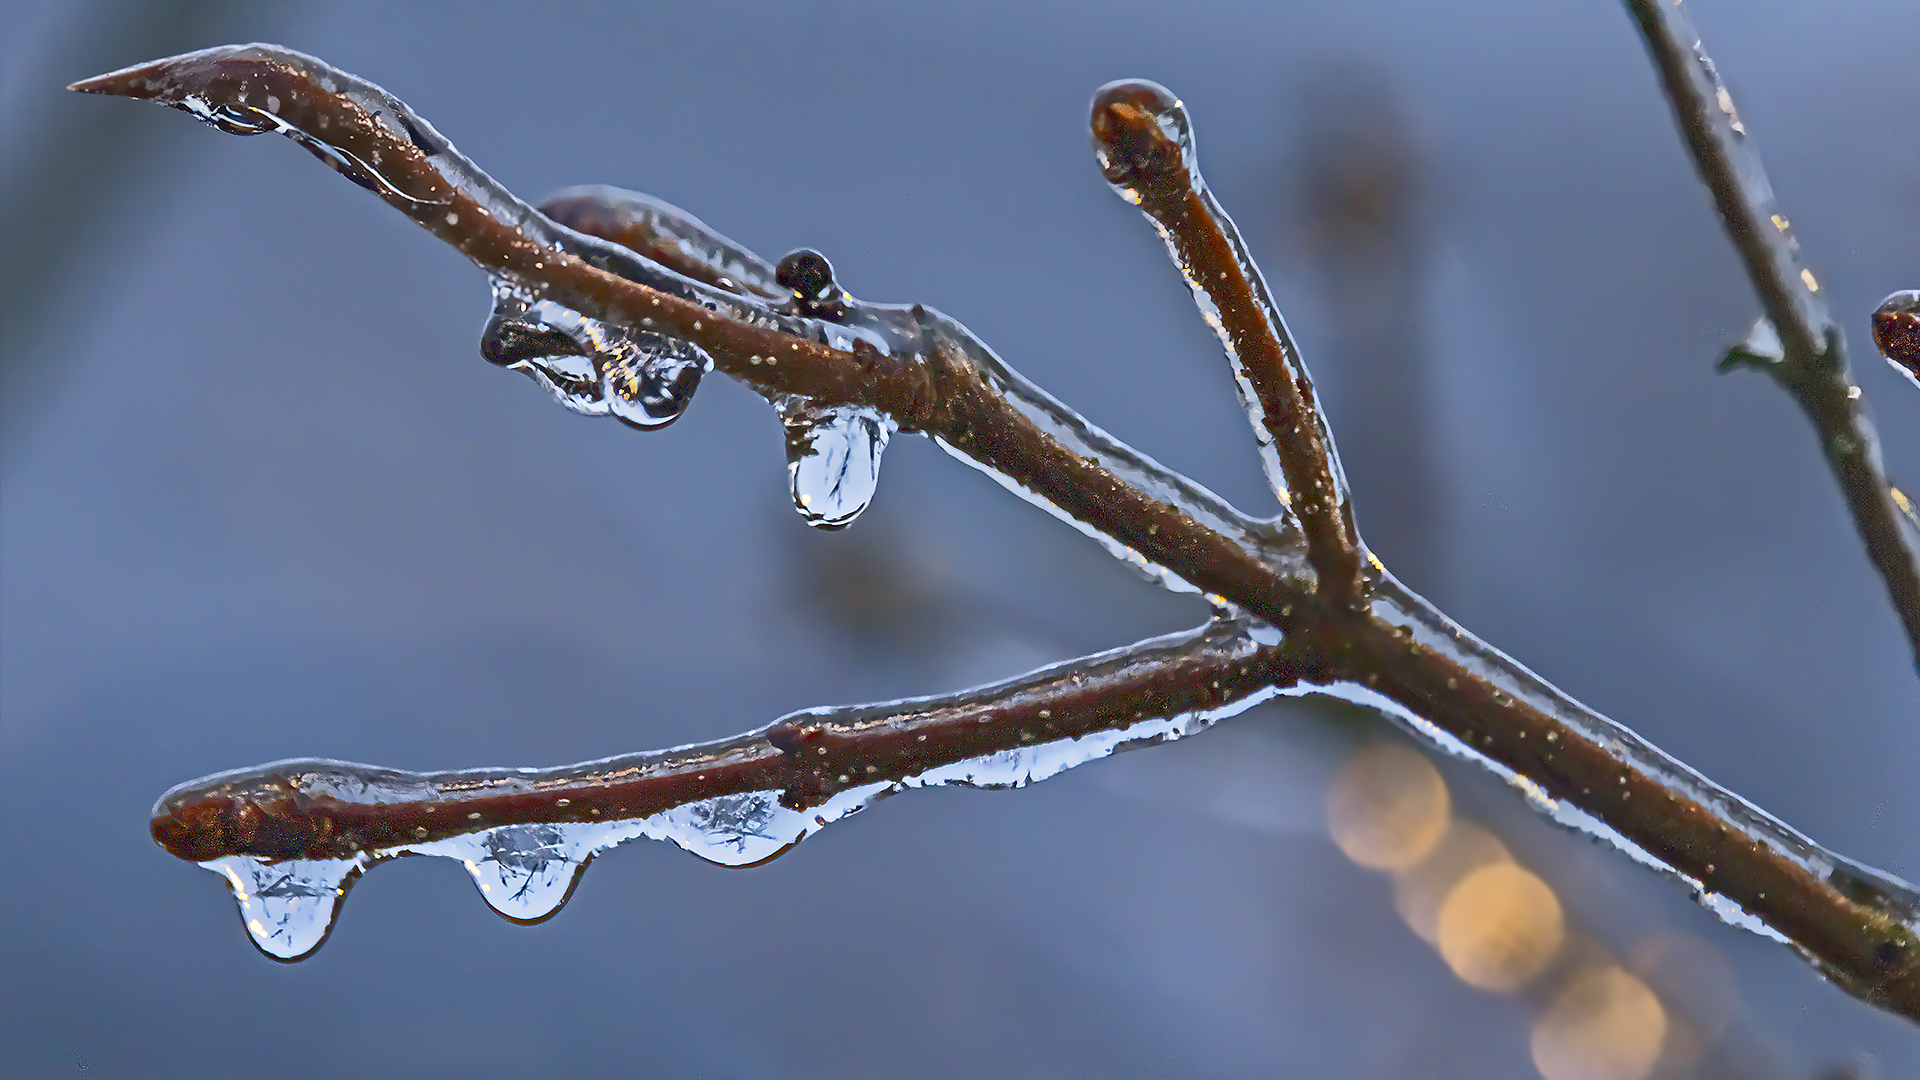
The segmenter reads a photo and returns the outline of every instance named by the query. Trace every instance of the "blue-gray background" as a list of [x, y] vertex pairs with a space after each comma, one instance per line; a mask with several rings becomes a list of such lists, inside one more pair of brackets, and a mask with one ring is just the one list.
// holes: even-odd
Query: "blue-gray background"
[[[67, 80], [187, 47], [267, 37], [383, 83], [522, 195], [598, 180], [658, 193], [766, 254], [819, 246], [859, 296], [941, 306], [1094, 421], [1251, 508], [1267, 500], [1215, 349], [1148, 228], [1100, 183], [1084, 141], [1085, 101], [1100, 82], [1140, 74], [1173, 86], [1194, 112], [1207, 175], [1246, 228], [1330, 398], [1375, 547], [1469, 626], [1829, 846], [1920, 879], [1920, 711], [1912, 667], [1799, 415], [1764, 379], [1710, 372], [1755, 307], [1686, 162], [1629, 21], [1613, 4], [1270, 3], [601, 5], [561, 14], [507, 4], [42, 5], [0, 4], [0, 147], [9, 243], [0, 609], [0, 1076], [1530, 1076], [1524, 1006], [1465, 988], [1393, 916], [1384, 880], [1347, 865], [1318, 826], [1319, 788], [1343, 734], [1299, 710], [1266, 709], [1189, 744], [1096, 765], [1021, 793], [927, 792], [890, 801], [762, 869], [728, 873], [656, 844], [604, 857], [559, 918], [531, 929], [495, 919], [452, 863], [408, 859], [362, 881], [331, 944], [300, 966], [271, 965], [247, 946], [219, 879], [160, 854], [144, 834], [152, 798], [183, 778], [287, 755], [324, 755], [409, 767], [552, 763], [729, 734], [800, 706], [941, 690], [1194, 623], [1199, 616], [918, 439], [895, 443], [873, 512], [844, 535], [812, 536], [786, 507], [779, 433], [763, 403], [716, 376], [681, 423], [653, 436], [571, 416], [475, 355], [485, 281], [456, 255], [281, 140], [237, 140], [151, 107], [61, 94]], [[1858, 350], [1866, 312], [1889, 290], [1920, 285], [1920, 27], [1905, 0], [1719, 3], [1696, 11]], [[1828, 988], [1784, 949], [1717, 924], [1669, 883], [1526, 819], [1512, 796], [1455, 769], [1467, 801], [1542, 864], [1588, 931], [1620, 948], [1653, 929], [1702, 938], [1734, 965], [1752, 1075], [1801, 1076], [1866, 1052], [1892, 1077], [1920, 1070], [1916, 1031]], [[1316, 122], [1373, 92], [1403, 121], [1422, 164], [1417, 257], [1378, 300], [1426, 388], [1409, 419], [1386, 379], [1340, 369], [1343, 303], [1296, 220]], [[1920, 394], [1858, 354], [1896, 473], [1920, 478]], [[1394, 493], [1439, 507], [1396, 523]]]

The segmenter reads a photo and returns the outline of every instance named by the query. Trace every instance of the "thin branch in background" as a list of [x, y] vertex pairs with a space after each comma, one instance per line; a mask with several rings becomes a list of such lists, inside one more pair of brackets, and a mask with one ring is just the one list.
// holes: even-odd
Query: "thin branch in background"
[[1762, 304], [1766, 325], [1727, 358], [1730, 366], [1752, 366], [1768, 374], [1798, 403], [1812, 425], [1856, 527], [1920, 666], [1920, 540], [1904, 527], [1860, 387], [1852, 383], [1843, 334], [1830, 315], [1822, 286], [1808, 267], [1777, 203], [1750, 134], [1679, 0], [1625, 0], [1655, 66], [1685, 142]]
[[[374, 861], [405, 852], [463, 857], [484, 886], [542, 898], [505, 913], [536, 918], [565, 894], [529, 868], [576, 867], [603, 842], [662, 835], [695, 848], [717, 834], [742, 847], [779, 839], [768, 806], [802, 816], [799, 836], [886, 793], [941, 780], [943, 768], [1020, 783], [1094, 757], [1075, 730], [1115, 732], [1113, 744], [1150, 736], [1122, 722], [1211, 712], [1268, 694], [1321, 694], [1370, 707], [1520, 788], [1537, 809], [1679, 879], [1723, 920], [1784, 940], [1852, 995], [1920, 1020], [1920, 892], [1826, 850], [1550, 684], [1451, 621], [1365, 555], [1306, 371], [1230, 224], [1199, 183], [1185, 110], [1161, 87], [1114, 83], [1095, 101], [1095, 137], [1107, 178], [1149, 211], [1232, 357], [1254, 429], [1291, 500], [1273, 519], [1254, 519], [1103, 432], [1023, 378], [958, 323], [928, 308], [868, 304], [846, 295], [812, 252], [774, 268], [782, 303], [754, 291], [765, 263], [728, 256], [729, 243], [684, 213], [649, 200], [650, 227], [715, 275], [712, 284], [553, 221], [492, 181], [412, 111], [377, 87], [304, 55], [270, 46], [229, 46], [143, 65], [76, 84], [75, 89], [161, 101], [233, 134], [283, 133], [493, 274], [497, 307], [482, 353], [531, 375], [571, 409], [657, 428], [677, 416], [709, 363], [765, 395], [781, 410], [851, 410], [873, 426], [923, 433], [1169, 589], [1205, 595], [1219, 612], [1207, 631], [1091, 659], [1130, 671], [1110, 698], [1075, 690], [1092, 673], [1070, 664], [981, 691], [1020, 699], [966, 713], [952, 746], [976, 757], [938, 766], [908, 745], [915, 702], [830, 711], [690, 751], [640, 755], [605, 773], [592, 766], [469, 774], [492, 802], [450, 805], [446, 778], [339, 764], [317, 769], [310, 789], [276, 765], [182, 785], [157, 805], [151, 828], [172, 849], [228, 876], [245, 911], [326, 911], [323, 931], [352, 877]], [[692, 374], [647, 422], [614, 407], [658, 369]], [[562, 835], [558, 827], [603, 822], [611, 811], [640, 814], [627, 834]], [[1062, 711], [1023, 704], [1030, 679], [1046, 683]], [[272, 940], [276, 928], [249, 913], [255, 940]], [[810, 753], [830, 764], [807, 772]]]

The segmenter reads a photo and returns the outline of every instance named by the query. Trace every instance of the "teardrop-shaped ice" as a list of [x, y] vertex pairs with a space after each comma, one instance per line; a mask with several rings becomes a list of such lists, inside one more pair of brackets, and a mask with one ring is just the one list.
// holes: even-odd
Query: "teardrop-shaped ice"
[[644, 430], [657, 429], [673, 422], [686, 410], [703, 377], [712, 367], [711, 357], [697, 345], [642, 330], [625, 335], [625, 347], [616, 350], [606, 362], [600, 389], [609, 413], [630, 426]]
[[250, 857], [232, 856], [199, 864], [228, 878], [244, 924], [254, 944], [268, 957], [287, 962], [300, 960], [318, 949], [328, 937], [351, 883], [358, 877], [363, 865], [355, 859], [266, 861]]
[[804, 816], [779, 805], [779, 791], [757, 791], [711, 798], [677, 807], [660, 816], [657, 835], [708, 861], [730, 867], [754, 866], [776, 857], [802, 839], [806, 832]]
[[537, 923], [554, 915], [569, 899], [592, 855], [569, 837], [564, 826], [539, 824], [502, 826], [461, 840], [461, 852], [456, 852], [489, 905], [501, 916], [518, 923]]
[[873, 500], [883, 454], [894, 428], [892, 420], [869, 408], [854, 406], [817, 407], [799, 398], [787, 398], [776, 404], [785, 428], [790, 490], [796, 508], [810, 526], [834, 530], [850, 524]]

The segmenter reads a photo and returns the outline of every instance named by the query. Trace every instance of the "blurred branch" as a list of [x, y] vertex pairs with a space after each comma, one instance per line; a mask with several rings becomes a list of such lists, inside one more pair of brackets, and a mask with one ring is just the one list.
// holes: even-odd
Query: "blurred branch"
[[1729, 354], [1728, 363], [1763, 370], [1794, 398], [1811, 423], [1857, 529], [1920, 666], [1920, 539], [1902, 528], [1895, 493], [1882, 465], [1877, 436], [1866, 414], [1863, 391], [1851, 381], [1843, 333], [1831, 318], [1820, 283], [1803, 261], [1785, 215], [1780, 211], [1750, 134], [1679, 0], [1627, 0], [1689, 151], [1759, 297], [1768, 329], [1758, 328], [1747, 344]]
[[[1224, 344], [1284, 511], [1258, 521], [1110, 437], [1022, 378], [956, 322], [927, 308], [867, 304], [844, 293], [819, 255], [798, 252], [774, 267], [775, 302], [763, 262], [680, 211], [636, 196], [648, 251], [678, 250], [693, 262], [662, 264], [619, 244], [562, 226], [496, 184], [397, 98], [318, 60], [269, 45], [206, 50], [86, 80], [74, 89], [160, 101], [235, 134], [282, 133], [491, 272], [501, 306], [482, 352], [541, 377], [568, 405], [591, 413], [638, 378], [613, 338], [646, 333], [677, 364], [696, 354], [777, 404], [865, 410], [902, 430], [922, 432], [1168, 587], [1207, 596], [1218, 612], [1209, 629], [1042, 671], [968, 696], [803, 714], [729, 742], [560, 769], [425, 775], [330, 763], [280, 764], [183, 785], [156, 806], [153, 833], [171, 850], [231, 875], [243, 905], [263, 898], [261, 868], [305, 863], [298, 896], [331, 898], [371, 863], [409, 852], [464, 857], [470, 869], [526, 865], [532, 828], [607, 826], [610, 814], [632, 815], [623, 827], [554, 859], [578, 866], [602, 848], [642, 834], [693, 843], [675, 822], [700, 807], [710, 825], [716, 800], [774, 792], [794, 819], [776, 836], [758, 809], [754, 836], [778, 846], [894, 790], [931, 783], [1018, 784], [1094, 758], [1123, 743], [1169, 737], [1262, 695], [1319, 693], [1369, 706], [1519, 787], [1539, 809], [1679, 878], [1727, 921], [1780, 936], [1853, 995], [1920, 1020], [1920, 895], [1903, 882], [1829, 852], [1567, 695], [1456, 625], [1389, 575], [1360, 542], [1329, 432], [1300, 359], [1238, 235], [1201, 182], [1186, 111], [1165, 88], [1142, 82], [1109, 84], [1095, 101], [1094, 132], [1106, 177], [1153, 219]], [[625, 237], [619, 197], [602, 190], [566, 212], [575, 223]], [[952, 732], [944, 758], [915, 748]], [[267, 886], [286, 897], [293, 869]], [[427, 817], [452, 802], [455, 823]], [[738, 837], [738, 806], [723, 814]]]

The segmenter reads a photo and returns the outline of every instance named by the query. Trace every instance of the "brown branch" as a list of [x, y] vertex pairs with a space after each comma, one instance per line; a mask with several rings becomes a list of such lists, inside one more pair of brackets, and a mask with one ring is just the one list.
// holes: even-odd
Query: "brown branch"
[[1738, 353], [1732, 359], [1765, 371], [1794, 398], [1812, 425], [1857, 530], [1907, 636], [1916, 664], [1920, 668], [1920, 542], [1903, 531], [1861, 389], [1851, 382], [1843, 335], [1830, 317], [1818, 280], [1802, 261], [1799, 246], [1778, 206], [1745, 124], [1678, 0], [1625, 0], [1655, 66], [1685, 142], [1781, 345], [1778, 357]]
[[[489, 828], [579, 812], [642, 814], [726, 793], [777, 789], [800, 807], [868, 774], [879, 784], [909, 785], [954, 756], [1001, 752], [1091, 725], [1103, 731], [1159, 708], [1212, 709], [1213, 682], [1235, 694], [1324, 692], [1383, 707], [1426, 735], [1476, 755], [1561, 818], [1585, 822], [1678, 875], [1725, 911], [1737, 907], [1777, 930], [1852, 994], [1920, 1020], [1920, 899], [1905, 884], [1832, 855], [1546, 683], [1447, 620], [1382, 572], [1358, 573], [1361, 547], [1310, 386], [1254, 271], [1209, 202], [1169, 217], [1176, 258], [1191, 244], [1230, 350], [1242, 362], [1249, 407], [1269, 432], [1306, 528], [1251, 522], [1210, 494], [1107, 437], [1024, 381], [951, 321], [926, 310], [853, 305], [847, 324], [814, 319], [756, 294], [740, 276], [703, 284], [615, 245], [561, 228], [493, 183], [399, 101], [316, 60], [267, 46], [208, 50], [86, 81], [76, 89], [162, 100], [236, 133], [283, 132], [488, 269], [536, 295], [616, 325], [652, 329], [702, 345], [720, 368], [764, 393], [876, 408], [907, 430], [923, 431], [1176, 587], [1196, 589], [1272, 625], [1244, 631], [1281, 640], [1225, 667], [1176, 656], [1113, 655], [1126, 672], [1087, 697], [1085, 671], [1052, 668], [986, 693], [995, 705], [950, 700], [814, 715], [693, 751], [656, 753], [556, 773], [436, 775], [435, 806], [458, 784], [462, 823], [428, 824], [426, 812], [305, 791], [279, 766], [200, 781], [170, 795], [157, 816], [156, 835], [185, 858], [221, 853], [273, 860]], [[1151, 115], [1137, 104], [1109, 100], [1109, 145], [1125, 148], [1121, 126]], [[863, 337], [841, 350], [854, 317], [895, 328], [885, 351]], [[668, 238], [710, 237], [702, 225], [666, 221]], [[1150, 133], [1132, 143], [1148, 156], [1166, 150]], [[1056, 702], [1061, 727], [1036, 728]], [[1204, 190], [1186, 160], [1185, 191]], [[948, 758], [926, 756], [937, 732]]]
[[[508, 825], [604, 823], [643, 819], [701, 800], [758, 792], [778, 792], [780, 805], [795, 811], [817, 808], [841, 792], [874, 785], [919, 786], [934, 770], [995, 755], [1071, 742], [1104, 732], [1122, 733], [1121, 746], [1161, 741], [1188, 733], [1180, 718], [1198, 727], [1249, 706], [1298, 681], [1304, 668], [1280, 649], [1254, 645], [1240, 623], [1216, 622], [1191, 632], [1051, 666], [993, 686], [940, 697], [796, 713], [734, 739], [541, 770], [476, 770], [423, 774], [330, 761], [294, 760], [208, 778], [169, 791], [156, 805], [150, 832], [163, 849], [196, 863], [236, 855], [270, 860], [383, 858], [454, 837]], [[1086, 748], [1085, 757], [1105, 756], [1113, 746]], [[377, 788], [379, 799], [354, 796]]]
[[1316, 404], [1311, 379], [1236, 230], [1202, 181], [1185, 108], [1166, 87], [1144, 80], [1125, 80], [1104, 85], [1093, 98], [1091, 128], [1103, 175], [1128, 201], [1137, 205], [1158, 226], [1174, 258], [1232, 360], [1259, 441], [1276, 455], [1285, 486], [1279, 493], [1301, 520], [1321, 599], [1339, 608], [1359, 601], [1364, 556], [1332, 441]]

